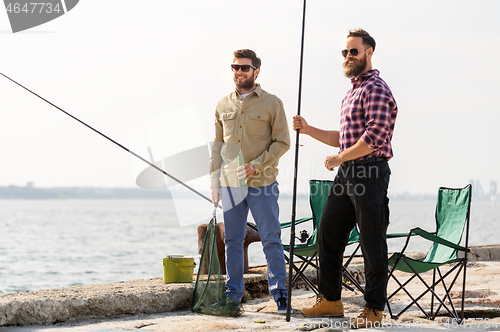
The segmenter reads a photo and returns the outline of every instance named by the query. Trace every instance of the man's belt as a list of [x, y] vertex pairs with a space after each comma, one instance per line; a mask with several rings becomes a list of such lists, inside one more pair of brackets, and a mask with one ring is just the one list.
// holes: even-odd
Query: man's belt
[[350, 160], [343, 163], [342, 162], [342, 166], [347, 166], [362, 165], [370, 163], [378, 162], [383, 161], [387, 161], [387, 158], [383, 157], [373, 157], [363, 160], [357, 160], [359, 159], [354, 160]]

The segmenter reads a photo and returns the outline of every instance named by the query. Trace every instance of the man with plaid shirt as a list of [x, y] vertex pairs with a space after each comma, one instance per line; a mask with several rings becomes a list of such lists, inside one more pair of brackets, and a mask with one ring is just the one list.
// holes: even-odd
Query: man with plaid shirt
[[387, 250], [386, 233], [389, 220], [389, 213], [387, 193], [390, 173], [388, 162], [393, 156], [391, 141], [398, 109], [390, 88], [379, 76], [379, 71], [372, 68], [371, 60], [375, 47], [375, 41], [366, 31], [359, 29], [350, 32], [347, 38], [346, 49], [342, 50], [344, 75], [351, 79], [352, 87], [347, 93], [342, 102], [339, 130], [324, 130], [308, 125], [304, 118], [298, 115], [293, 118], [293, 128], [330, 146], [339, 147], [339, 154], [326, 157], [325, 167], [332, 172], [335, 167], [339, 168], [330, 191], [320, 223], [318, 235], [318, 249], [320, 264], [319, 287], [321, 294], [313, 307], [301, 309], [304, 316], [343, 316], [343, 305], [341, 300], [342, 264], [344, 251], [351, 231], [356, 225], [359, 229], [361, 247], [364, 259], [366, 282], [364, 298], [366, 302], [363, 312], [354, 320], [353, 327], [371, 327], [381, 322], [386, 299], [387, 273]]

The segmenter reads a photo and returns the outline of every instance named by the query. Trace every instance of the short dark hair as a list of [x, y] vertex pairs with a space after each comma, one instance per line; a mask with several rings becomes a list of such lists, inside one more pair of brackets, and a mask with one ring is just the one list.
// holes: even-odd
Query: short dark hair
[[361, 37], [365, 46], [373, 48], [373, 52], [375, 49], [376, 43], [373, 37], [369, 35], [370, 34], [366, 31], [360, 28], [354, 30], [350, 30], [348, 35], [347, 38], [352, 37]]
[[260, 68], [261, 64], [261, 59], [257, 56], [255, 52], [249, 49], [242, 49], [234, 51], [234, 59], [233, 61], [237, 59], [238, 58], [247, 58], [252, 60], [252, 65], [257, 68]]

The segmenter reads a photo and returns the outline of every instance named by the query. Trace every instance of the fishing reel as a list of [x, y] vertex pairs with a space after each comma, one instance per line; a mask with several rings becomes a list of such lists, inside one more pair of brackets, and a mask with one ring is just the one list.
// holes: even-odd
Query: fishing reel
[[299, 237], [295, 237], [302, 243], [308, 242], [307, 241], [309, 237], [309, 235], [307, 231], [307, 230], [302, 230], [300, 233], [300, 239]]

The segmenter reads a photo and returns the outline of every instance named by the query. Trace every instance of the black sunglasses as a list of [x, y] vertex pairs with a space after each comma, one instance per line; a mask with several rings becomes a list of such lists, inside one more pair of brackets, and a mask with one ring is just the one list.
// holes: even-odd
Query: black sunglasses
[[342, 56], [345, 58], [349, 53], [353, 56], [357, 56], [359, 54], [359, 50], [355, 48], [353, 48], [349, 50], [345, 49], [341, 51]]
[[240, 68], [242, 72], [249, 72], [250, 68], [257, 69], [257, 68], [251, 65], [241, 65], [231, 64], [231, 66], [232, 70], [236, 72], [240, 70]]

